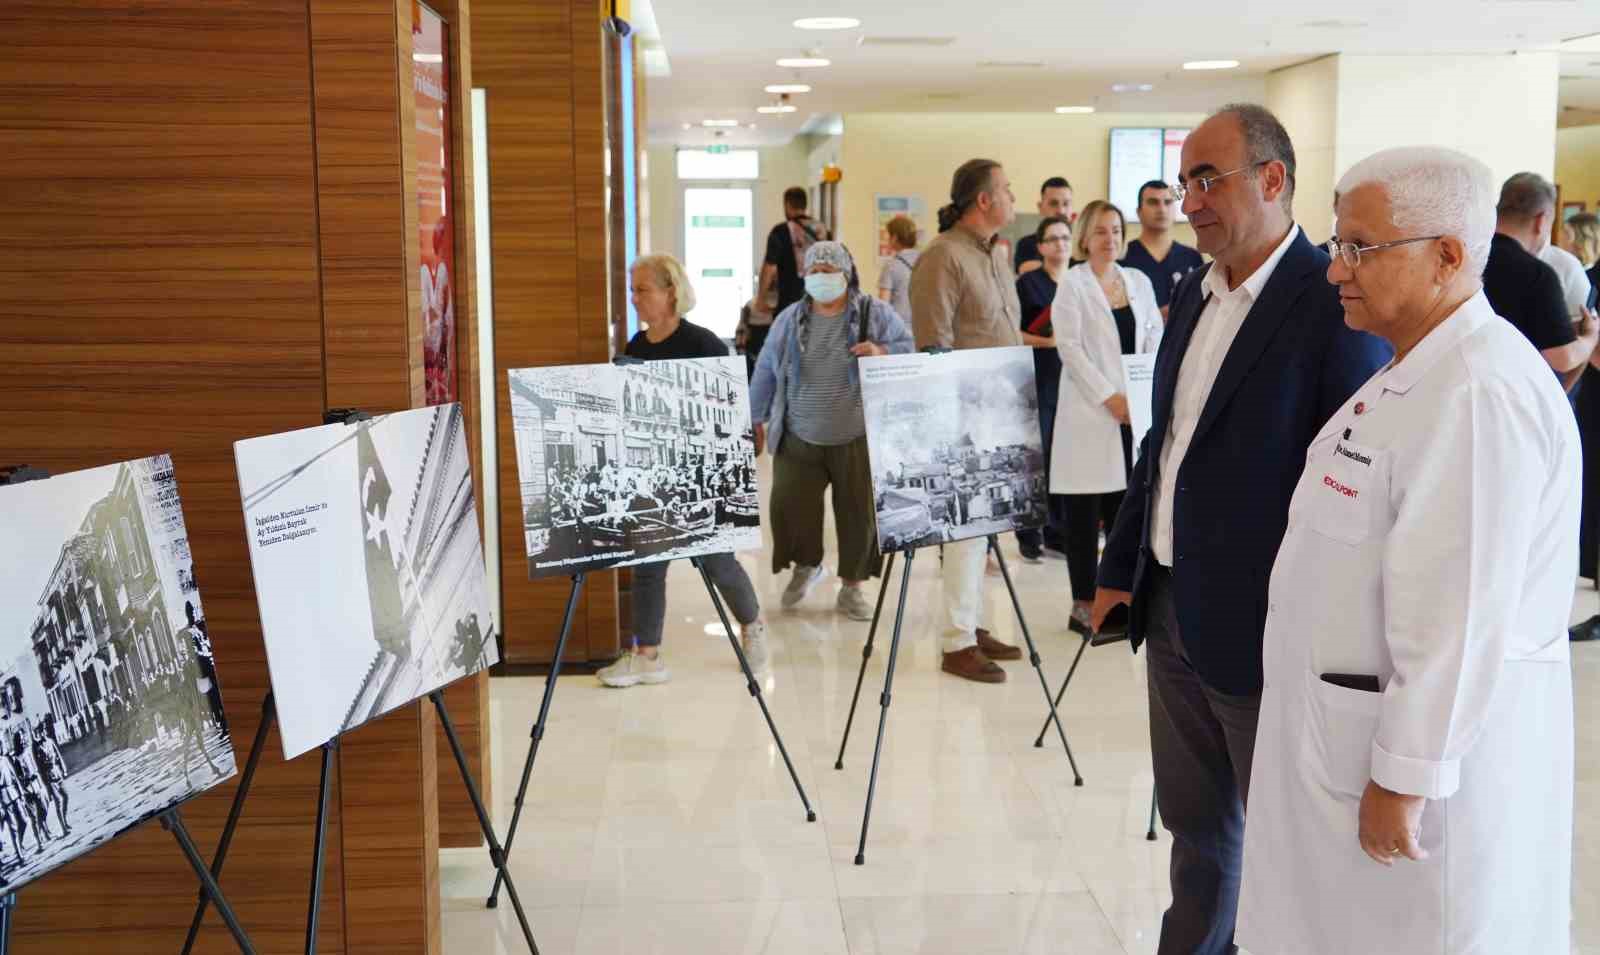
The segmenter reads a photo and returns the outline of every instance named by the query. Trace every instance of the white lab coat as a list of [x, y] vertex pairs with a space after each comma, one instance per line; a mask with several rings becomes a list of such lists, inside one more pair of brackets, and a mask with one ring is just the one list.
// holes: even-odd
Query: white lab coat
[[[1237, 943], [1255, 955], [1463, 955], [1547, 955], [1569, 951], [1574, 736], [1567, 628], [1576, 573], [1581, 468], [1574, 417], [1545, 361], [1479, 294], [1442, 323], [1401, 362], [1375, 375], [1334, 415], [1311, 445], [1270, 582], [1263, 659], [1265, 681], [1248, 804]], [[1358, 841], [1358, 806], [1369, 778], [1394, 791], [1427, 797], [1419, 842], [1431, 858], [1382, 867], [1364, 855]], [[1382, 693], [1348, 689], [1320, 680], [1321, 673], [1376, 675]]]
[[[1103, 403], [1114, 394], [1127, 392], [1121, 360], [1121, 347], [1112, 308], [1087, 262], [1069, 269], [1058, 285], [1052, 308], [1052, 329], [1063, 366], [1054, 428], [1050, 472], [1050, 492], [1062, 494], [1090, 494], [1120, 491], [1127, 488], [1120, 425]], [[1164, 326], [1150, 281], [1138, 270], [1114, 266], [1122, 277], [1134, 315], [1136, 353], [1154, 352], [1158, 348]]]

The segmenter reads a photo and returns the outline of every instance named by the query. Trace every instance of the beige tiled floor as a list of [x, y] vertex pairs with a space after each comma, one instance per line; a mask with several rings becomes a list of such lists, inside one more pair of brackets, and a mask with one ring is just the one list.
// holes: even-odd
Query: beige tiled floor
[[[1165, 903], [1168, 838], [1144, 840], [1151, 786], [1141, 657], [1117, 646], [1088, 651], [1061, 712], [1086, 785], [1076, 789], [1058, 741], [1032, 746], [1044, 709], [1039, 682], [1026, 661], [1006, 664], [1010, 680], [1000, 687], [969, 684], [940, 674], [931, 630], [938, 605], [935, 555], [916, 561], [865, 865], [853, 865], [888, 647], [886, 630], [874, 654], [843, 772], [833, 766], [867, 627], [835, 616], [831, 580], [791, 614], [776, 611], [780, 586], [755, 553], [744, 555], [773, 623], [774, 663], [763, 690], [819, 819], [809, 823], [697, 577], [686, 563], [673, 566], [666, 652], [674, 678], [666, 685], [608, 691], [583, 674], [561, 678], [512, 864], [543, 953], [597, 955], [692, 953], [907, 955], [1061, 952], [1100, 955], [1152, 952]], [[1599, 645], [1575, 647], [1579, 754], [1574, 936], [1580, 951], [1600, 952], [1600, 832], [1586, 810], [1600, 804]], [[445, 950], [453, 955], [526, 951], [508, 903], [493, 913], [482, 906], [492, 873], [483, 850], [445, 850], [442, 860]], [[1063, 676], [1078, 642], [1065, 630], [1065, 564], [1021, 565], [1008, 538], [1023, 604], [1053, 687]], [[507, 821], [543, 678], [494, 680], [495, 814], [502, 829]], [[1001, 582], [990, 579], [991, 619], [1002, 638], [1021, 641]], [[1587, 584], [1579, 592], [1574, 619], [1595, 613], [1600, 602]]]

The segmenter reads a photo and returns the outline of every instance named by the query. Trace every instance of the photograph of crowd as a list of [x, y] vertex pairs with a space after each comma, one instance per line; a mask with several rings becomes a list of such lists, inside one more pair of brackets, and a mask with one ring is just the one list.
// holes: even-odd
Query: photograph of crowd
[[494, 664], [499, 657], [494, 616], [488, 593], [466, 434], [460, 404], [450, 403], [347, 424], [336, 424], [237, 442], [235, 448], [257, 594], [285, 755], [289, 759], [427, 693]]
[[939, 354], [890, 355], [861, 359], [860, 370], [880, 548], [886, 552], [1041, 526], [1045, 520], [1047, 475], [1044, 466], [1032, 356], [1027, 347], [966, 350]]
[[739, 358], [726, 357], [604, 365], [546, 367], [511, 370], [510, 386], [530, 577], [569, 575], [586, 570], [760, 547], [761, 541], [754, 447], [744, 366]]
[[9, 542], [0, 559], [0, 891], [10, 892], [232, 776], [236, 766], [171, 461], [164, 455], [0, 487], [0, 537]]

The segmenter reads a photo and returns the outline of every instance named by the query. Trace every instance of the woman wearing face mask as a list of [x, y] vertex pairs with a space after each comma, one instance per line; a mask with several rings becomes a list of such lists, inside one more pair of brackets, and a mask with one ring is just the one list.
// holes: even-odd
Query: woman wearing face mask
[[887, 304], [861, 293], [852, 258], [842, 243], [823, 241], [808, 247], [804, 261], [806, 296], [777, 316], [759, 358], [750, 391], [758, 454], [769, 434], [775, 462], [770, 511], [774, 548], [773, 573], [795, 566], [781, 601], [785, 609], [796, 606], [824, 576], [823, 495], [831, 484], [841, 582], [836, 608], [852, 620], [871, 620], [872, 607], [859, 585], [879, 573], [873, 495], [856, 358], [864, 356], [911, 352], [914, 344], [910, 330]]
[[[727, 347], [712, 331], [682, 318], [695, 306], [694, 294], [683, 266], [669, 254], [647, 255], [634, 262], [629, 276], [632, 302], [644, 328], [633, 337], [626, 349], [627, 356], [645, 361], [727, 356]], [[667, 682], [671, 675], [659, 654], [666, 609], [666, 581], [670, 560], [638, 565], [633, 568], [634, 649], [596, 674], [604, 685], [618, 688]], [[752, 670], [764, 669], [769, 661], [765, 623], [762, 619], [758, 597], [748, 575], [731, 552], [701, 556], [701, 562], [741, 627], [744, 652]]]
[[1131, 470], [1132, 436], [1121, 355], [1154, 352], [1162, 337], [1163, 323], [1150, 280], [1139, 270], [1120, 267], [1116, 261], [1124, 252], [1124, 216], [1116, 206], [1098, 199], [1085, 209], [1078, 223], [1073, 252], [1085, 262], [1068, 270], [1052, 304], [1052, 322], [1062, 369], [1053, 447], [1071, 450], [1052, 459], [1050, 492], [1064, 495], [1067, 560], [1074, 602], [1069, 627], [1078, 633], [1089, 633], [1089, 612], [1095, 592], [1100, 524], [1112, 527]]

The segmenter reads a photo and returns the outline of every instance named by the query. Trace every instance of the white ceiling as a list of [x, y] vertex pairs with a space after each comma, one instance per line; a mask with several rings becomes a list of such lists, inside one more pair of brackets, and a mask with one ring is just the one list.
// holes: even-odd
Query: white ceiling
[[[1550, 49], [1564, 39], [1600, 32], [1600, 0], [1219, 0], [1206, 6], [1180, 0], [1062, 2], [1058, 0], [794, 0], [634, 0], [643, 48], [663, 47], [671, 75], [649, 78], [649, 130], [651, 143], [780, 145], [827, 115], [876, 111], [935, 112], [1047, 112], [1060, 105], [1092, 105], [1102, 112], [1203, 112], [1231, 99], [1260, 97], [1267, 72], [1330, 53], [1375, 54], [1506, 52]], [[1563, 54], [1563, 123], [1600, 122], [1600, 42], [1592, 52]], [[815, 91], [793, 97], [796, 113], [758, 116], [755, 109], [770, 102], [765, 84], [807, 82]], [[796, 17], [844, 15], [862, 20], [860, 29], [837, 32], [802, 31], [791, 26]], [[817, 49], [834, 64], [821, 70], [785, 70], [774, 61]], [[1240, 59], [1240, 69], [1210, 73], [1184, 72], [1180, 65], [1189, 59]], [[757, 123], [716, 137], [698, 124], [707, 118]], [[948, 46], [886, 45], [881, 40], [949, 38]], [[1152, 84], [1150, 92], [1114, 93], [1113, 83]]]

